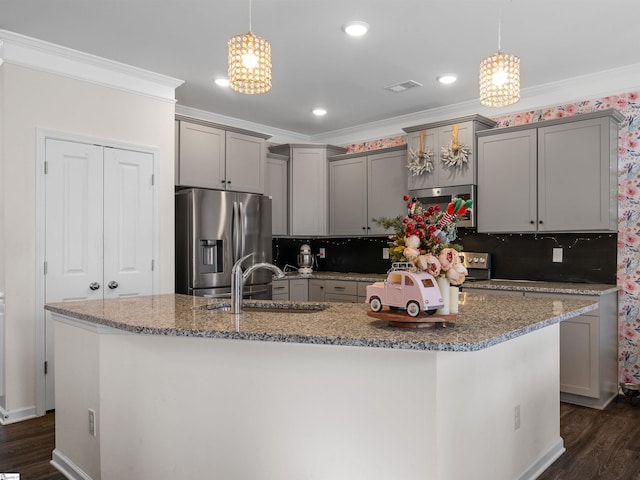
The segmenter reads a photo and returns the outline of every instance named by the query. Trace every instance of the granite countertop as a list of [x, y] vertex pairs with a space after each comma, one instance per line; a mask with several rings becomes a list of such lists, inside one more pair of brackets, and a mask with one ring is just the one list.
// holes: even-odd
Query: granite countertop
[[[203, 337], [244, 340], [382, 348], [442, 351], [476, 351], [514, 338], [596, 308], [598, 304], [591, 300], [536, 298], [470, 292], [461, 294], [459, 313], [455, 323], [440, 324], [430, 329], [410, 329], [389, 327], [386, 321], [367, 316], [367, 304], [299, 302], [300, 307], [322, 306], [326, 309], [310, 313], [243, 312], [236, 326], [236, 316], [220, 309], [210, 310], [202, 307], [208, 304], [220, 304], [224, 302], [178, 294], [47, 304], [45, 309], [65, 316], [138, 334]], [[296, 303], [279, 301], [266, 304], [286, 306]], [[266, 303], [253, 301], [254, 306]]]
[[[616, 284], [592, 284], [586, 283], [552, 282], [502, 279], [491, 280], [467, 282], [463, 284], [463, 288], [472, 289], [500, 290], [545, 293], [555, 293], [585, 295], [603, 295], [618, 291]], [[287, 272], [285, 279], [300, 278], [331, 280], [346, 280], [372, 283], [387, 279], [387, 273], [381, 274], [345, 273], [335, 272], [315, 271], [311, 274], [304, 275], [296, 272]]]
[[608, 284], [598, 284], [580, 283], [558, 282], [527, 281], [517, 280], [496, 280], [477, 281], [464, 283], [462, 288], [474, 289], [497, 290], [546, 293], [571, 294], [580, 295], [593, 295], [598, 296], [616, 292], [618, 289], [616, 285]]

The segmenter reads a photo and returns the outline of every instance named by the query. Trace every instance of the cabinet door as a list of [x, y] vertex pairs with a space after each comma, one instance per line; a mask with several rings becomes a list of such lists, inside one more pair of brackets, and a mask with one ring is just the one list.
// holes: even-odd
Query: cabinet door
[[290, 279], [289, 282], [289, 300], [294, 301], [308, 301], [308, 279]]
[[[425, 172], [419, 175], [413, 175], [410, 171], [408, 174], [408, 179], [407, 183], [409, 191], [410, 190], [439, 187], [438, 182], [439, 153], [438, 148], [438, 133], [437, 129], [430, 129], [425, 131], [424, 140], [424, 146], [431, 154], [431, 163], [434, 169], [430, 172]], [[409, 133], [408, 137], [407, 161], [409, 163], [411, 152], [416, 153], [420, 151], [420, 131]]]
[[610, 185], [609, 118], [600, 118], [540, 128], [538, 132], [538, 196], [539, 220], [538, 231], [569, 231], [606, 230], [610, 229]]
[[406, 214], [406, 202], [402, 199], [406, 191], [405, 187], [407, 182], [406, 153], [400, 151], [367, 156], [367, 163], [368, 182], [367, 189], [367, 220], [370, 234], [382, 234], [393, 233], [392, 229], [385, 230], [380, 226], [372, 222], [372, 218], [386, 217], [391, 218]]
[[367, 234], [367, 167], [366, 156], [330, 162], [329, 167], [329, 216], [330, 224], [329, 235], [362, 235]]
[[288, 161], [283, 159], [267, 158], [266, 163], [265, 188], [265, 195], [272, 197], [272, 235], [287, 235], [287, 223], [288, 215], [287, 204], [288, 182]]
[[449, 125], [438, 128], [438, 144], [437, 148], [438, 176], [438, 187], [477, 184], [475, 162], [476, 151], [475, 146], [475, 139], [473, 127], [473, 122], [466, 122], [458, 124], [458, 132], [457, 136], [458, 144], [463, 144], [469, 147], [470, 151], [467, 162], [459, 166], [446, 166], [442, 161], [442, 147], [446, 148], [450, 146], [452, 139], [453, 125]]
[[328, 204], [327, 193], [328, 189], [327, 172], [327, 161], [326, 148], [293, 148], [291, 158], [290, 183], [290, 223], [290, 235], [326, 235], [328, 228], [327, 214]]
[[309, 279], [309, 301], [318, 301], [325, 302], [325, 280]]
[[263, 194], [265, 189], [265, 171], [266, 157], [265, 140], [261, 138], [239, 133], [227, 131], [226, 134], [226, 188], [229, 190], [261, 194]]
[[272, 284], [272, 300], [289, 300], [289, 280], [274, 280]]
[[225, 185], [225, 131], [211, 127], [180, 121], [179, 156], [179, 185], [207, 188], [224, 189]]
[[536, 130], [532, 129], [487, 136], [478, 137], [478, 188], [477, 203], [474, 207], [477, 214], [477, 232], [520, 232], [535, 231], [537, 219], [536, 158]]
[[599, 342], [598, 327], [599, 317], [595, 316], [582, 315], [562, 321], [560, 325], [560, 389], [563, 392], [596, 398], [600, 397], [599, 372]]

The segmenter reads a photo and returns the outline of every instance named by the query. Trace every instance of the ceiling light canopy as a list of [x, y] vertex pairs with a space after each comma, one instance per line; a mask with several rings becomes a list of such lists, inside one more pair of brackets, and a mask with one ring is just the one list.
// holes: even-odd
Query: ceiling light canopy
[[500, 49], [501, 37], [500, 7], [498, 5], [498, 52], [484, 59], [480, 65], [479, 83], [480, 89], [480, 103], [485, 106], [492, 107], [504, 107], [518, 102], [520, 98], [520, 61], [517, 56], [503, 53]]
[[251, 32], [251, 0], [249, 4], [250, 16], [248, 33], [231, 37], [228, 42], [228, 73], [229, 87], [234, 91], [245, 94], [260, 94], [268, 92], [271, 87], [271, 47], [270, 42], [263, 38], [255, 35]]
[[360, 21], [352, 21], [343, 25], [342, 29], [346, 34], [357, 37], [365, 35], [368, 31], [370, 27], [366, 22]]

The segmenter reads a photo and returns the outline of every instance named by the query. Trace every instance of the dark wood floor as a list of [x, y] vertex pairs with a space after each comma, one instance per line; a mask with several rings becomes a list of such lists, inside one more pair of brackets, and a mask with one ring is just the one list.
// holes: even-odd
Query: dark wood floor
[[561, 435], [564, 440], [566, 452], [537, 479], [542, 480], [640, 480], [640, 403], [636, 397], [632, 405], [628, 398], [620, 396], [617, 401], [613, 402], [603, 411], [561, 403]]
[[0, 426], [0, 473], [20, 473], [20, 480], [66, 480], [65, 476], [60, 473], [49, 464], [55, 441], [55, 413], [50, 413], [42, 417], [8, 425]]
[[[539, 480], [640, 480], [640, 401], [636, 400], [633, 404], [626, 398], [622, 397], [602, 411], [561, 403], [561, 432], [567, 451], [537, 479]], [[54, 445], [55, 413], [50, 413], [43, 417], [0, 427], [0, 473], [21, 473], [20, 480], [65, 480], [64, 476], [55, 470], [49, 463]]]

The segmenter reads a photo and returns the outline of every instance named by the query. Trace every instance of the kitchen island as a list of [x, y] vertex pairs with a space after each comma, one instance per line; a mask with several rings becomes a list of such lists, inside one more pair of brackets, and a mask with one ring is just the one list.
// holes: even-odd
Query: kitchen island
[[[212, 301], [204, 298], [174, 295], [46, 305], [56, 322], [56, 444], [52, 464], [74, 478], [111, 479], [165, 478], [286, 479], [426, 479], [533, 479], [565, 450], [559, 434], [559, 322], [597, 307], [592, 301], [570, 299], [561, 303], [542, 298], [515, 298], [497, 295], [463, 294], [457, 322], [433, 329], [409, 330], [388, 327], [385, 321], [368, 317], [366, 304], [300, 304], [312, 308], [306, 314], [251, 310], [239, 318], [220, 309], [201, 308]], [[89, 410], [95, 413], [95, 427], [90, 433]]]

